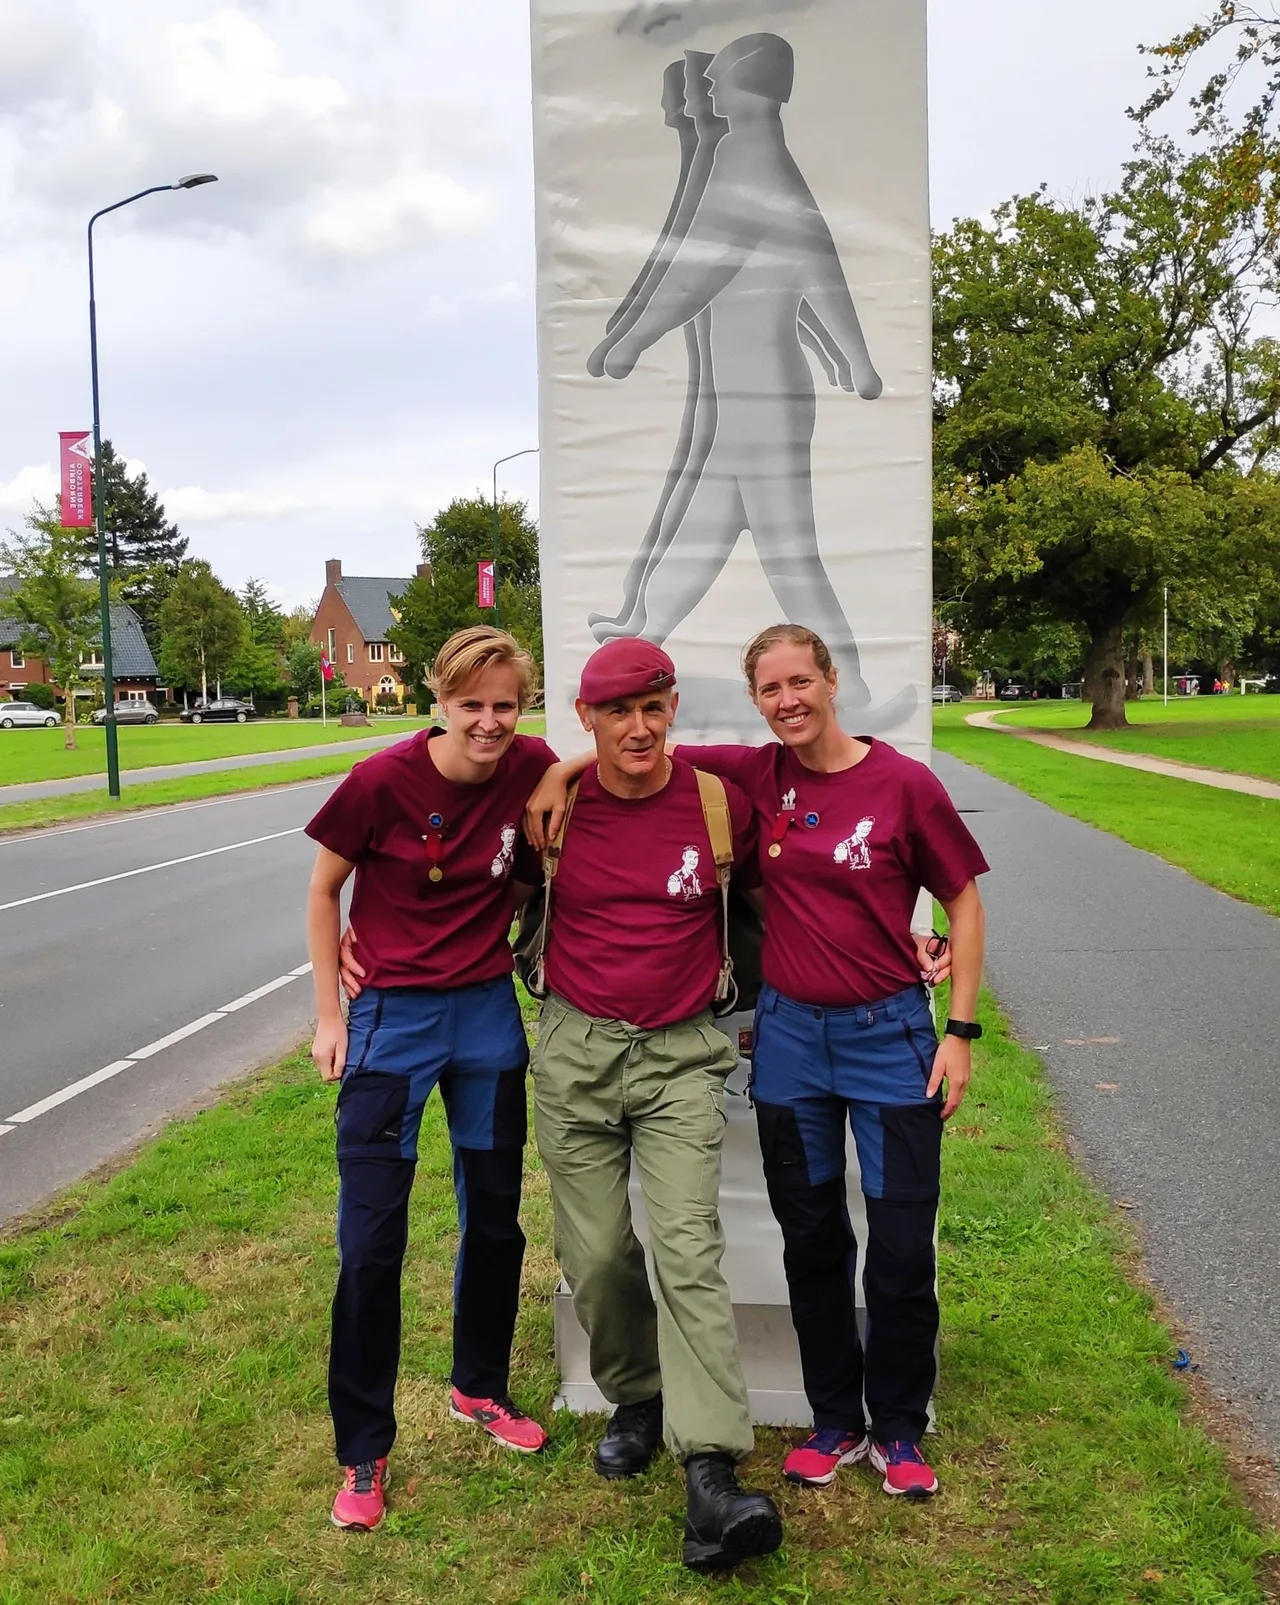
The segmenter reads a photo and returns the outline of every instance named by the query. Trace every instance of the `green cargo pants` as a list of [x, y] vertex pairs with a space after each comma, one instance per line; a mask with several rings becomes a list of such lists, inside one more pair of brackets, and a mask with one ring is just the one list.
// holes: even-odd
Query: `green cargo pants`
[[[753, 1437], [729, 1290], [720, 1269], [725, 1244], [718, 1210], [726, 1077], [736, 1064], [736, 1053], [706, 1012], [655, 1032], [585, 1015], [554, 994], [544, 1003], [533, 1064], [536, 1139], [555, 1202], [556, 1252], [589, 1343], [592, 1374], [603, 1395], [613, 1404], [633, 1403], [663, 1392], [666, 1441], [679, 1464], [693, 1454], [720, 1451], [741, 1459], [752, 1450]], [[651, 1292], [643, 1250], [633, 1230], [628, 1185], [633, 1153], [648, 1215], [654, 1274]]]

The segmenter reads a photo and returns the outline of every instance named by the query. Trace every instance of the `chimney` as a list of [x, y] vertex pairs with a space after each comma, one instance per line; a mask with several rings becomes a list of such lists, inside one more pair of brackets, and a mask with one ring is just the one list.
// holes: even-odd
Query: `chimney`
[[432, 574], [432, 565], [428, 562], [418, 563], [416, 570], [416, 576], [422, 578], [430, 578]]
[[325, 576], [326, 586], [336, 585], [342, 580], [342, 564], [340, 559], [326, 560], [325, 569]]

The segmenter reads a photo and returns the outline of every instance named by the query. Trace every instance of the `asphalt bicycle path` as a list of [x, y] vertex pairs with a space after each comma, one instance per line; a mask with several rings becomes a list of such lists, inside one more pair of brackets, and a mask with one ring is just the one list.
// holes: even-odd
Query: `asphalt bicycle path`
[[[215, 759], [121, 771], [122, 788], [126, 797], [129, 785], [180, 778], [186, 776], [278, 764], [360, 750], [373, 750], [405, 739], [413, 731], [402, 728], [392, 733], [303, 747], [287, 748]], [[0, 786], [0, 806], [56, 796], [105, 790], [107, 777], [104, 773]]]
[[1175, 1314], [1193, 1334], [1188, 1344], [1208, 1383], [1253, 1426], [1270, 1455], [1280, 1462], [1280, 1168], [1275, 1155], [1280, 1125], [1280, 919], [1217, 892], [1169, 864], [941, 753], [935, 767], [983, 848], [994, 872], [982, 881], [988, 916], [987, 980], [1021, 1040], [1044, 1059], [1086, 1169], [1140, 1225], [1149, 1271]]
[[967, 715], [965, 721], [969, 726], [1025, 739], [1045, 747], [1075, 756], [1245, 794], [1280, 800], [1280, 785], [1258, 777], [1175, 762], [1139, 754], [1130, 754], [1067, 738], [1050, 732], [999, 723], [999, 710], [989, 710]]

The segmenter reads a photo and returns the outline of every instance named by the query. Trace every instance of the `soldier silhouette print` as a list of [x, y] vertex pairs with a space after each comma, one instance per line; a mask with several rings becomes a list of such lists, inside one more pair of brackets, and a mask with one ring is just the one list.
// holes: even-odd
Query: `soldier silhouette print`
[[[762, 32], [737, 39], [713, 57], [693, 51], [665, 71], [663, 99], [666, 120], [681, 139], [680, 179], [668, 216], [647, 263], [614, 314], [587, 365], [592, 376], [625, 380], [642, 354], [670, 331], [683, 330], [690, 369], [686, 400], [676, 451], [655, 513], [629, 569], [619, 613], [588, 618], [597, 640], [640, 635], [660, 645], [708, 592], [744, 530], [749, 530], [764, 574], [785, 617], [813, 627], [826, 639], [841, 674], [842, 701], [853, 710], [870, 702], [854, 635], [821, 560], [815, 521], [811, 458], [817, 399], [806, 347], [816, 355], [830, 383], [872, 402], [882, 391], [830, 230], [786, 144], [781, 112], [794, 86], [794, 52], [782, 37]], [[911, 712], [916, 696], [911, 687], [880, 712], [879, 727]]]

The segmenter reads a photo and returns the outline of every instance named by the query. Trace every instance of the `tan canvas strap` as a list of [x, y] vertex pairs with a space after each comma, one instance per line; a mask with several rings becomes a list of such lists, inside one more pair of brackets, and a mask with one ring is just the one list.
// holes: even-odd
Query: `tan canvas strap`
[[722, 966], [716, 994], [717, 1003], [727, 999], [733, 986], [733, 968], [730, 953], [729, 918], [729, 893], [734, 857], [733, 823], [723, 782], [717, 775], [695, 769], [703, 815], [716, 867], [722, 902]]
[[544, 876], [544, 900], [543, 915], [534, 967], [540, 990], [544, 984], [545, 953], [549, 937], [552, 896], [552, 886], [570, 819], [578, 793], [579, 782], [575, 781], [568, 788], [565, 811], [555, 836], [548, 844], [542, 855], [542, 864]]

